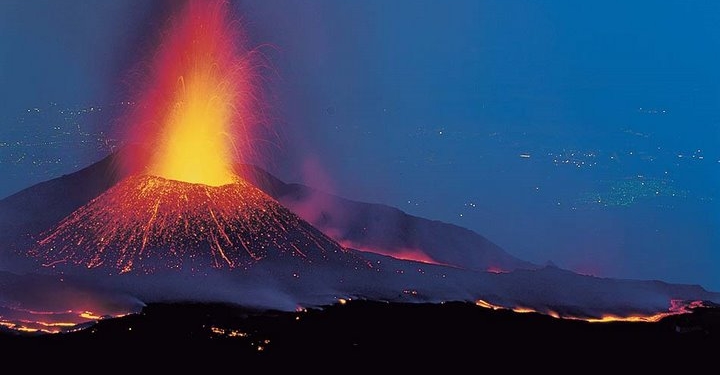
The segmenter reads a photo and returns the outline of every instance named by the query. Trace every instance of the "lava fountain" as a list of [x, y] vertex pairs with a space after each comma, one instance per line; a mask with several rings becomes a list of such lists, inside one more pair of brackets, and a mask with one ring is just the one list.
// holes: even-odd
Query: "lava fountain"
[[236, 182], [233, 165], [252, 150], [250, 142], [252, 129], [259, 121], [256, 112], [257, 96], [254, 81], [256, 76], [253, 70], [255, 52], [242, 46], [243, 36], [239, 29], [239, 23], [230, 21], [227, 3], [222, 1], [211, 2], [192, 0], [187, 2], [170, 24], [151, 65], [146, 87], [138, 100], [139, 106], [131, 118], [131, 140], [146, 145], [150, 152], [147, 160], [141, 160], [142, 166], [133, 165], [135, 170], [145, 170], [147, 174], [173, 180], [217, 186]]

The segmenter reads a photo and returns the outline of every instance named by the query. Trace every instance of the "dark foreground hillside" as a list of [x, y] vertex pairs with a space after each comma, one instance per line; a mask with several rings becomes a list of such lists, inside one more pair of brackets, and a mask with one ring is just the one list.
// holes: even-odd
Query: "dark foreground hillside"
[[0, 333], [0, 343], [6, 356], [43, 352], [43, 358], [104, 358], [111, 361], [136, 361], [177, 368], [185, 365], [222, 366], [227, 362], [247, 365], [260, 361], [280, 366], [288, 364], [285, 360], [301, 359], [318, 363], [341, 363], [368, 366], [370, 362], [416, 367], [444, 365], [515, 369], [537, 366], [567, 366], [581, 359], [586, 366], [606, 366], [628, 360], [646, 367], [668, 367], [713, 364], [706, 355], [720, 351], [720, 308], [698, 308], [692, 314], [668, 317], [657, 323], [591, 323], [556, 319], [541, 315], [488, 310], [468, 303], [422, 304], [392, 304], [379, 302], [353, 301], [345, 304], [298, 312], [254, 311], [233, 306], [213, 304], [151, 304], [141, 314], [103, 321], [85, 330], [55, 335], [20, 335], [12, 333]]

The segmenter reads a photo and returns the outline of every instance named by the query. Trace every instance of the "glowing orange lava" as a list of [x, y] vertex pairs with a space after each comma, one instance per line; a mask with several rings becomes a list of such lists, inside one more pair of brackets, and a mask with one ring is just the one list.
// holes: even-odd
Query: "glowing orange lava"
[[66, 218], [40, 241], [31, 254], [41, 258], [45, 267], [60, 267], [73, 264], [91, 268], [101, 267], [123, 273], [138, 269], [147, 273], [162, 269], [179, 269], [202, 270], [210, 268], [228, 268], [247, 267], [267, 257], [292, 257], [309, 262], [325, 260], [332, 253], [334, 259], [354, 262], [357, 258], [348, 253], [332, 240], [258, 189], [238, 177], [235, 183], [216, 187], [182, 182], [151, 176], [132, 176], [122, 181]]
[[702, 301], [687, 301], [674, 299], [670, 300], [670, 305], [667, 311], [659, 312], [652, 314], [628, 314], [624, 315], [604, 314], [599, 317], [580, 317], [569, 315], [562, 315], [553, 310], [541, 311], [534, 309], [520, 306], [506, 307], [499, 305], [481, 299], [476, 301], [477, 306], [494, 310], [510, 310], [517, 313], [538, 313], [561, 319], [580, 320], [593, 323], [616, 322], [657, 322], [668, 316], [691, 313], [694, 308], [703, 307]]
[[345, 248], [349, 248], [366, 252], [379, 254], [402, 260], [407, 260], [430, 264], [443, 265], [448, 265], [435, 260], [423, 251], [418, 249], [407, 248], [395, 249], [392, 250], [383, 248], [372, 248], [346, 240], [344, 240], [339, 243]]
[[77, 311], [73, 310], [61, 311], [35, 311], [4, 307], [0, 307], [3, 311], [0, 314], [0, 327], [4, 327], [15, 331], [33, 333], [58, 333], [71, 331], [83, 325], [95, 322], [103, 319], [121, 317], [128, 314], [117, 311], [106, 311], [103, 315], [89, 311]]
[[236, 181], [233, 169], [234, 162], [250, 150], [249, 135], [257, 117], [252, 107], [255, 101], [252, 66], [253, 52], [241, 50], [237, 41], [242, 39], [237, 30], [237, 22], [230, 22], [226, 2], [190, 0], [176, 17], [164, 37], [158, 52], [154, 58], [147, 89], [138, 101], [139, 107], [132, 119], [136, 141], [149, 145], [149, 160], [142, 161], [148, 174], [174, 180], [216, 186], [232, 183]]

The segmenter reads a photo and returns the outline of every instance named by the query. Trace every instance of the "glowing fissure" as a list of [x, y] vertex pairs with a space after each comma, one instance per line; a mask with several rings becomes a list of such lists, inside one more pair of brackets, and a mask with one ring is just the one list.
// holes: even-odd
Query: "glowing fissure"
[[250, 149], [249, 140], [255, 116], [251, 107], [255, 99], [252, 68], [252, 51], [242, 50], [238, 42], [242, 36], [229, 20], [226, 2], [190, 0], [176, 17], [164, 36], [159, 51], [155, 54], [147, 88], [138, 101], [139, 108], [131, 120], [136, 140], [149, 145], [149, 160], [142, 161], [146, 173], [168, 179], [214, 186], [229, 184], [237, 181], [232, 166]]
[[15, 331], [33, 333], [37, 332], [44, 333], [58, 333], [70, 331], [81, 325], [98, 321], [104, 319], [121, 317], [127, 315], [127, 313], [112, 313], [100, 314], [90, 311], [33, 311], [21, 309], [12, 309], [5, 311], [5, 314], [0, 314], [0, 327], [4, 327]]
[[624, 315], [604, 314], [599, 317], [581, 317], [569, 315], [562, 315], [555, 311], [551, 310], [542, 311], [521, 306], [507, 307], [491, 303], [481, 299], [475, 302], [476, 305], [485, 308], [495, 310], [510, 310], [517, 313], [538, 313], [560, 319], [579, 320], [595, 323], [614, 322], [657, 322], [668, 316], [691, 313], [693, 309], [705, 306], [702, 301], [689, 301], [674, 299], [670, 299], [670, 305], [667, 311], [650, 314], [632, 314]]
[[435, 261], [435, 260], [423, 251], [419, 249], [407, 248], [394, 249], [376, 248], [370, 248], [364, 245], [347, 240], [343, 240], [339, 242], [343, 247], [387, 256], [397, 259], [414, 261], [423, 263], [440, 265], [451, 266], [450, 265]]

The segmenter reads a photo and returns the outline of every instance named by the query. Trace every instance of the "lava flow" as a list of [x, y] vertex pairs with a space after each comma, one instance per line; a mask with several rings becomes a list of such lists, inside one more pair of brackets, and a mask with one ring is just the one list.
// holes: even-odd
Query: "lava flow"
[[481, 299], [475, 302], [476, 305], [485, 308], [495, 310], [510, 310], [517, 313], [537, 313], [547, 315], [557, 319], [580, 320], [592, 323], [623, 322], [657, 322], [669, 316], [691, 313], [693, 309], [705, 306], [703, 301], [689, 301], [674, 299], [670, 299], [670, 305], [668, 311], [642, 314], [644, 313], [624, 314], [626, 315], [603, 314], [598, 317], [582, 317], [571, 315], [562, 315], [557, 312], [552, 310], [540, 311], [532, 308], [524, 307], [505, 307], [488, 302]]
[[58, 333], [71, 331], [84, 324], [93, 322], [104, 319], [121, 317], [127, 314], [121, 313], [110, 315], [99, 315], [90, 311], [76, 311], [72, 310], [62, 311], [41, 311], [19, 310], [12, 310], [0, 307], [0, 327], [4, 327], [15, 331], [24, 332]]
[[408, 248], [409, 249], [397, 249], [389, 250], [381, 248], [369, 248], [360, 244], [347, 240], [339, 242], [343, 247], [348, 248], [355, 249], [360, 251], [384, 255], [389, 256], [396, 259], [413, 261], [430, 264], [443, 265], [448, 265], [436, 261], [431, 257], [421, 250]]

